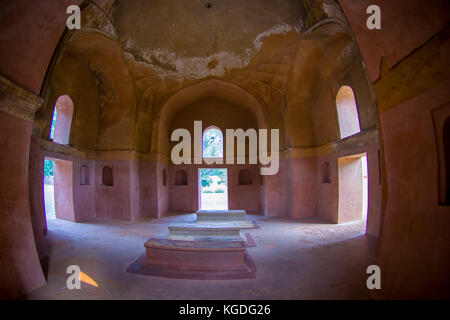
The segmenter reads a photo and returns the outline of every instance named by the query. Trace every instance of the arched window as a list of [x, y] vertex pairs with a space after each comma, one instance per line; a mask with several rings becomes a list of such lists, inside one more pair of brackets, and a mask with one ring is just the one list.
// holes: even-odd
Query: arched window
[[102, 172], [102, 185], [107, 186], [113, 186], [113, 171], [111, 167], [103, 167]]
[[50, 137], [55, 143], [67, 145], [69, 141], [71, 127], [73, 112], [73, 103], [71, 99], [68, 95], [61, 95], [57, 100], [54, 109], [51, 127], [50, 133]]
[[80, 185], [90, 185], [90, 170], [89, 166], [85, 165], [82, 165], [80, 169]]
[[340, 131], [341, 138], [345, 138], [354, 134], [360, 132], [359, 120], [358, 116], [357, 107], [354, 94], [352, 88], [348, 86], [342, 86], [339, 91], [337, 95], [336, 100], [337, 109]]
[[187, 172], [184, 170], [177, 170], [175, 174], [175, 185], [188, 185]]
[[202, 143], [203, 157], [206, 158], [223, 158], [223, 136], [222, 132], [219, 128], [215, 127], [209, 127], [204, 130], [203, 135], [203, 145]]
[[249, 170], [245, 169], [239, 171], [239, 185], [251, 185], [252, 183], [252, 178], [251, 173]]
[[324, 162], [321, 167], [322, 183], [331, 183], [330, 172], [330, 165], [328, 162]]

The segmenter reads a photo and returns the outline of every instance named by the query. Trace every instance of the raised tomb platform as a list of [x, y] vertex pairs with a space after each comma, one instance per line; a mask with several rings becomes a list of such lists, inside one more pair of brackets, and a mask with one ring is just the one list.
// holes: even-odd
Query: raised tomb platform
[[198, 210], [196, 213], [197, 219], [196, 223], [201, 224], [228, 223], [228, 224], [237, 226], [243, 229], [248, 229], [255, 228], [254, 222], [247, 220], [246, 215], [246, 210]]
[[176, 240], [199, 241], [245, 241], [241, 236], [240, 227], [231, 225], [226, 223], [213, 223], [215, 224], [207, 223], [198, 224], [190, 223], [179, 223], [175, 224], [170, 224], [168, 228], [169, 230], [169, 234], [168, 239]]
[[176, 223], [168, 225], [169, 235], [164, 238], [153, 238], [144, 243], [146, 252], [126, 270], [127, 272], [156, 276], [192, 279], [237, 279], [254, 278], [256, 269], [245, 247], [256, 245], [248, 232], [243, 238], [241, 234], [242, 225], [247, 228], [255, 226], [246, 219], [246, 214], [244, 210], [231, 210], [229, 211], [197, 211], [197, 221], [193, 223]]

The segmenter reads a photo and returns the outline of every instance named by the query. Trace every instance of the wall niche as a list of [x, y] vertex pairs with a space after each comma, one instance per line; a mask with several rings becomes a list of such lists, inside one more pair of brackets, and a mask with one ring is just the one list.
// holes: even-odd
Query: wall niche
[[113, 169], [110, 167], [103, 167], [102, 172], [102, 185], [105, 186], [113, 186]]
[[321, 169], [322, 183], [327, 183], [327, 184], [331, 183], [331, 178], [330, 165], [328, 162], [324, 162], [321, 166]]
[[89, 166], [85, 165], [82, 165], [80, 168], [80, 185], [90, 185], [90, 170]]
[[252, 183], [252, 178], [250, 170], [246, 169], [243, 169], [239, 171], [239, 185], [251, 185]]
[[187, 172], [184, 170], [177, 170], [175, 174], [175, 185], [188, 185], [188, 181]]

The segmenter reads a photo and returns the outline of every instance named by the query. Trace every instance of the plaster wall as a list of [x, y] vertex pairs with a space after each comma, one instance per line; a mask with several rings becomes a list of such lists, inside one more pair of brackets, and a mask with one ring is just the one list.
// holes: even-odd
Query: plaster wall
[[387, 71], [391, 68], [403, 58], [408, 55], [415, 49], [430, 39], [430, 36], [438, 32], [447, 24], [450, 10], [450, 3], [445, 0], [421, 1], [400, 0], [396, 1], [382, 0], [375, 0], [370, 3], [380, 7], [382, 14], [382, 29], [371, 32], [367, 31], [366, 22], [368, 15], [365, 14], [368, 4], [364, 2], [356, 2], [352, 0], [338, 0], [357, 39], [359, 47], [364, 58], [365, 63], [371, 81], [373, 82], [380, 78], [383, 72]]
[[140, 177], [139, 182], [139, 192], [140, 212], [140, 216], [146, 218], [158, 218], [158, 193], [157, 189], [158, 187], [157, 183], [163, 179], [158, 180], [157, 172], [158, 170], [156, 162], [142, 161], [139, 164], [139, 173]]
[[[169, 187], [169, 170], [167, 164], [158, 162], [156, 165], [157, 171], [156, 175], [157, 193], [157, 211], [158, 217], [162, 217], [169, 209], [170, 190]], [[166, 183], [167, 184], [163, 185], [163, 174], [164, 170], [166, 177]]]
[[29, 157], [31, 130], [31, 122], [16, 117], [0, 110], [0, 143], [1, 147], [0, 152], [1, 157], [0, 176], [2, 182], [0, 196], [0, 234], [1, 238], [0, 245], [0, 284], [0, 297], [18, 297], [43, 285], [45, 281], [39, 261], [31, 221], [29, 195]]
[[362, 188], [362, 166], [360, 157], [345, 157], [338, 159], [338, 163], [339, 177], [338, 181], [339, 187], [338, 210], [338, 223], [343, 223], [353, 221], [362, 220], [362, 214], [363, 201]]
[[448, 297], [449, 278], [448, 243], [448, 208], [439, 205], [436, 185], [438, 174], [436, 146], [433, 137], [430, 110], [448, 103], [449, 72], [448, 65], [448, 22], [450, 18], [449, 1], [376, 1], [383, 13], [382, 30], [368, 33], [365, 25], [364, 4], [343, 0], [339, 1], [345, 12], [359, 45], [371, 80], [375, 82], [382, 141], [381, 147], [383, 193], [382, 205], [383, 215], [379, 262], [384, 275], [384, 292], [373, 295], [385, 298], [427, 298]]
[[[95, 210], [98, 217], [112, 218], [124, 220], [132, 220], [136, 218], [136, 215], [133, 211], [135, 203], [131, 190], [135, 187], [131, 182], [132, 182], [131, 173], [136, 171], [132, 169], [132, 161], [128, 160], [117, 160], [113, 161], [97, 160], [95, 168]], [[104, 167], [108, 167], [112, 168], [113, 174], [113, 186], [103, 185], [102, 180], [102, 170]], [[132, 184], [133, 188], [129, 188]]]

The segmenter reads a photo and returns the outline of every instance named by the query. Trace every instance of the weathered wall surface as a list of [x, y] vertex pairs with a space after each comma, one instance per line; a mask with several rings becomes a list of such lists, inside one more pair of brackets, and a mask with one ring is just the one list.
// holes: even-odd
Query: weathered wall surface
[[37, 97], [22, 88], [18, 87], [0, 76], [0, 123], [2, 130], [0, 130], [0, 157], [1, 161], [0, 172], [0, 178], [2, 185], [0, 195], [0, 267], [2, 271], [0, 277], [0, 296], [6, 298], [13, 298], [21, 296], [45, 283], [39, 260], [30, 214], [29, 175], [30, 144], [33, 114], [42, 101]]
[[64, 160], [54, 160], [54, 184], [55, 188], [54, 190], [55, 212], [56, 218], [63, 219], [75, 222], [76, 221], [73, 202], [74, 202], [74, 195], [73, 190], [74, 186], [73, 175], [73, 162]]
[[140, 212], [140, 217], [151, 218], [158, 218], [158, 200], [157, 196], [158, 194], [157, 190], [159, 182], [162, 186], [162, 177], [158, 181], [157, 170], [157, 166], [156, 162], [144, 161], [139, 162], [139, 173], [140, 177], [139, 182], [139, 190]]
[[[75, 216], [75, 221], [82, 222], [96, 216], [95, 195], [95, 174], [96, 162], [92, 160], [80, 158], [74, 158], [73, 163], [73, 201]], [[81, 167], [85, 165], [89, 172], [89, 184], [81, 185]]]
[[371, 80], [375, 82], [379, 116], [381, 123], [383, 174], [386, 178], [384, 182], [382, 233], [380, 248], [380, 265], [383, 275], [383, 289], [378, 295], [384, 298], [448, 298], [449, 278], [448, 240], [449, 208], [438, 205], [437, 184], [438, 162], [431, 111], [449, 102], [448, 92], [450, 73], [448, 65], [449, 55], [448, 25], [450, 14], [449, 1], [374, 1], [382, 10], [382, 30], [371, 32], [366, 29], [363, 4], [342, 0], [341, 4], [351, 25], [365, 60]]
[[78, 55], [69, 53], [63, 55], [58, 61], [55, 67], [48, 87], [44, 95], [46, 102], [43, 107], [40, 115], [45, 122], [41, 137], [45, 140], [49, 139], [54, 108], [57, 98], [63, 95], [68, 95], [71, 99], [73, 103], [73, 116], [71, 124], [70, 133], [69, 144], [94, 150], [97, 146], [97, 142], [99, 122], [99, 104], [100, 106], [99, 91], [95, 75], [90, 71], [88, 63]]
[[[229, 210], [238, 210], [236, 209], [246, 210], [250, 213], [261, 213], [258, 207], [260, 190], [261, 187], [259, 178], [260, 176], [259, 165], [229, 165], [225, 164], [221, 165], [207, 165], [184, 165], [176, 166], [171, 164], [168, 179], [168, 186], [170, 191], [169, 204], [169, 210], [175, 212], [194, 212], [200, 209], [199, 169], [208, 168], [220, 168], [227, 169], [228, 179], [228, 206]], [[252, 178], [252, 183], [248, 185], [239, 185], [239, 170], [250, 170]], [[188, 185], [176, 185], [175, 180], [176, 170], [183, 170], [187, 172], [188, 180]]]
[[0, 13], [0, 26], [2, 31], [0, 34], [0, 61], [2, 61], [0, 68], [0, 73], [16, 83], [38, 95], [42, 85], [46, 71], [59, 40], [65, 28], [65, 22], [67, 18], [66, 9], [70, 4], [80, 4], [82, 0], [44, 1], [33, 4], [26, 0], [8, 0], [2, 2]]
[[400, 0], [396, 1], [375, 0], [370, 3], [380, 7], [382, 14], [382, 30], [369, 31], [366, 27], [367, 14], [365, 14], [368, 4], [363, 2], [357, 2], [350, 0], [338, 0], [339, 4], [341, 5], [357, 39], [359, 47], [363, 55], [371, 81], [375, 81], [403, 58], [409, 55], [428, 40], [448, 23], [448, 13], [450, 10], [450, 5], [447, 0], [419, 1]]

